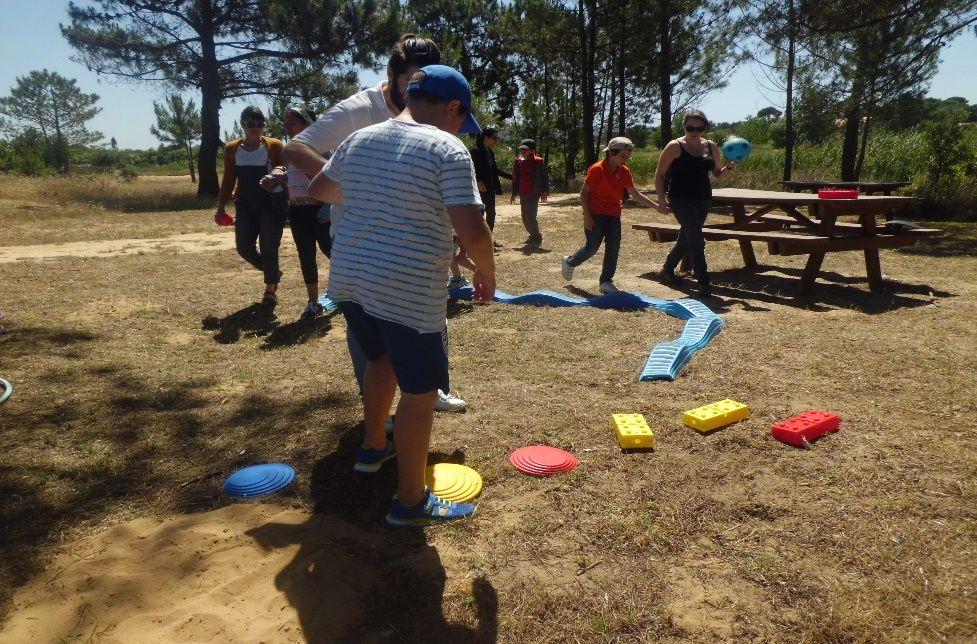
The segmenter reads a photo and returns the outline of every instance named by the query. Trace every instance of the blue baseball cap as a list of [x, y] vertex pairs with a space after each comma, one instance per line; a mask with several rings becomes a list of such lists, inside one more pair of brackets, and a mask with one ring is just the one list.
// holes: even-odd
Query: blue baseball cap
[[426, 75], [422, 81], [411, 81], [407, 87], [407, 94], [416, 91], [422, 91], [449, 100], [459, 100], [461, 104], [468, 112], [468, 116], [462, 124], [459, 131], [466, 134], [479, 134], [482, 130], [471, 112], [472, 94], [470, 85], [462, 74], [449, 66], [441, 65], [429, 65], [418, 70]]

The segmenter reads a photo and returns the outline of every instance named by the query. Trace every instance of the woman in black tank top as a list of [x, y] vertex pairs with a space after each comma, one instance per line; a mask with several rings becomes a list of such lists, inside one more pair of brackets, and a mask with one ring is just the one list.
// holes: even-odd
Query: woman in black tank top
[[708, 121], [702, 111], [692, 110], [686, 116], [684, 122], [685, 136], [670, 141], [662, 151], [656, 173], [656, 191], [659, 196], [659, 210], [662, 214], [673, 213], [681, 227], [676, 243], [669, 253], [661, 272], [662, 279], [670, 284], [678, 284], [674, 271], [680, 260], [688, 253], [698, 282], [698, 296], [710, 298], [711, 292], [704, 250], [705, 244], [702, 231], [711, 203], [712, 194], [710, 172], [718, 178], [728, 176], [734, 164], [722, 165], [719, 151], [716, 145], [702, 136], [708, 128]]

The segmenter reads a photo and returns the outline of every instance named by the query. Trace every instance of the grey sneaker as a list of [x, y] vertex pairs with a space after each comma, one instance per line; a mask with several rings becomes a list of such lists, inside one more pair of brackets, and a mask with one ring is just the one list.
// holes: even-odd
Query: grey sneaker
[[620, 292], [618, 288], [612, 282], [608, 281], [609, 282], [602, 282], [599, 286], [599, 291], [603, 294], [607, 294], [616, 293]]
[[569, 256], [565, 256], [562, 260], [561, 267], [561, 274], [564, 280], [568, 282], [572, 281], [575, 267], [569, 264]]
[[465, 410], [467, 406], [467, 402], [458, 397], [454, 396], [439, 389], [435, 407], [435, 411], [448, 412], [460, 412]]

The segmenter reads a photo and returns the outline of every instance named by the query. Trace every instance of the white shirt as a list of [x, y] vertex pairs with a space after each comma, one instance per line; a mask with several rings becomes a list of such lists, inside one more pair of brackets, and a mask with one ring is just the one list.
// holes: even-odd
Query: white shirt
[[335, 150], [346, 137], [358, 130], [385, 121], [393, 116], [383, 96], [383, 90], [387, 81], [383, 81], [375, 87], [364, 90], [339, 102], [296, 136], [294, 140], [308, 145], [322, 155], [329, 150]]
[[335, 301], [354, 301], [375, 317], [405, 325], [423, 333], [441, 332], [446, 326], [447, 275], [452, 253], [452, 224], [446, 210], [450, 206], [481, 205], [469, 151], [458, 138], [433, 126], [395, 119], [354, 132], [343, 142], [322, 170], [326, 176], [342, 184], [344, 215], [336, 227], [329, 274], [328, 296]]
[[[321, 155], [330, 150], [335, 150], [351, 134], [363, 128], [383, 122], [394, 116], [384, 98], [383, 92], [387, 81], [382, 81], [376, 87], [366, 89], [339, 102], [296, 136], [294, 140], [309, 146]], [[343, 206], [333, 206], [330, 213], [331, 224], [330, 235], [334, 237], [344, 210]]]

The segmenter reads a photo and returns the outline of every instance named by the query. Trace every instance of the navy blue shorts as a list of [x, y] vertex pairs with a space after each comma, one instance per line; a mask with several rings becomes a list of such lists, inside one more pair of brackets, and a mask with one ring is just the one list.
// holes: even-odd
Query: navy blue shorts
[[433, 333], [422, 333], [408, 326], [376, 318], [365, 311], [359, 304], [352, 302], [341, 302], [340, 307], [347, 323], [348, 330], [361, 346], [369, 361], [374, 361], [389, 354], [400, 390], [410, 394], [423, 394], [438, 389], [446, 392], [450, 391], [447, 350], [447, 329]]

